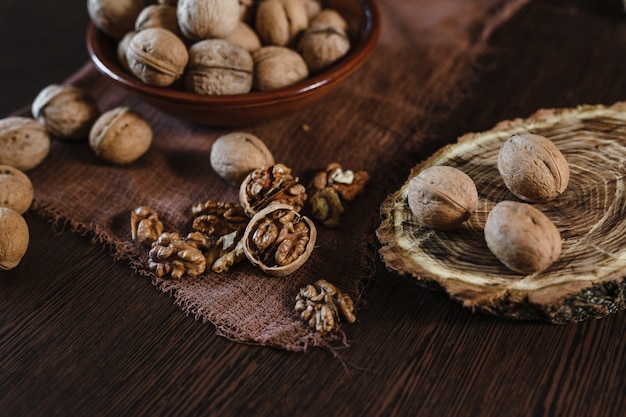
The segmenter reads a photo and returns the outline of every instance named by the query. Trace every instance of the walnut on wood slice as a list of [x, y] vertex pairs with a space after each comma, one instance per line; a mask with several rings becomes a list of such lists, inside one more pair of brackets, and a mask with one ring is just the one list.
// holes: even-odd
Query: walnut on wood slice
[[[599, 318], [626, 308], [626, 101], [609, 106], [581, 106], [570, 109], [540, 110], [529, 118], [502, 122], [489, 131], [464, 135], [454, 144], [446, 146], [413, 168], [409, 179], [430, 166], [448, 165], [461, 169], [475, 181], [479, 194], [479, 201], [471, 217], [457, 230], [441, 231], [419, 226], [407, 203], [408, 182], [385, 200], [381, 207], [382, 222], [376, 232], [381, 245], [380, 254], [387, 268], [400, 274], [413, 277], [424, 287], [445, 290], [452, 299], [471, 309], [511, 319], [537, 319], [559, 324]], [[500, 201], [517, 199], [506, 187], [497, 169], [498, 153], [503, 142], [513, 134], [538, 133], [553, 141], [567, 159], [571, 172], [570, 182], [566, 190], [553, 201], [532, 205], [545, 214], [557, 227], [562, 237], [562, 253], [550, 267], [541, 272], [526, 275], [507, 269], [486, 246], [483, 228], [490, 210]]]

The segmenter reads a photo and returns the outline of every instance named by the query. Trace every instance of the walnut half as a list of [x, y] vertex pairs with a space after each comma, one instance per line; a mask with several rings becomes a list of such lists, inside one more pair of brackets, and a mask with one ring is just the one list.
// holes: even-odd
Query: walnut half
[[337, 329], [341, 318], [350, 324], [357, 320], [354, 311], [354, 304], [352, 300], [348, 295], [344, 294], [333, 285], [326, 280], [320, 279], [314, 284], [310, 284], [300, 289], [299, 293], [296, 297], [295, 311], [300, 314], [301, 319], [306, 322], [312, 328], [319, 332], [326, 333]]

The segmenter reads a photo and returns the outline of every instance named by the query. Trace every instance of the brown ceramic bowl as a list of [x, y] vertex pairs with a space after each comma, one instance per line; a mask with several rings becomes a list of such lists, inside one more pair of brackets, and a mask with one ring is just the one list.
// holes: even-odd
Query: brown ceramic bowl
[[133, 76], [125, 72], [119, 64], [116, 55], [116, 43], [97, 29], [93, 23], [89, 24], [86, 37], [86, 43], [89, 54], [99, 71], [114, 83], [133, 93], [149, 104], [165, 112], [189, 121], [215, 126], [242, 126], [258, 124], [296, 112], [325, 96], [340, 82], [360, 68], [372, 53], [380, 32], [380, 16], [375, 0], [327, 0], [326, 6], [338, 10], [348, 22], [352, 46], [351, 51], [340, 61], [327, 70], [294, 85], [276, 90], [224, 96], [207, 96], [190, 93], [173, 87], [165, 88], [151, 87], [140, 82]]

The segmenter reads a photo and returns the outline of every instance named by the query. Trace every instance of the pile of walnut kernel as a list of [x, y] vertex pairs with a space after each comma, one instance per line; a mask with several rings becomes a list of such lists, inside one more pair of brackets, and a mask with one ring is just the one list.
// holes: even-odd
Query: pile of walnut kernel
[[104, 33], [117, 42], [118, 61], [125, 70], [147, 85], [162, 87], [170, 86], [182, 78], [185, 90], [201, 95], [219, 95], [242, 94], [252, 91], [266, 91], [288, 86], [326, 69], [346, 55], [350, 49], [347, 22], [338, 11], [324, 7], [321, 0], [189, 0], [167, 1], [137, 0], [88, 0], [87, 7], [91, 20]]
[[[344, 204], [354, 199], [364, 188], [370, 177], [366, 171], [344, 170], [339, 163], [332, 163], [316, 174], [307, 189], [285, 164], [273, 163], [252, 169], [239, 184], [239, 203], [207, 200], [191, 207], [191, 231], [186, 235], [173, 231], [166, 231], [157, 213], [148, 206], [140, 206], [131, 212], [131, 238], [148, 249], [148, 267], [157, 277], [179, 279], [184, 276], [195, 277], [206, 272], [225, 273], [236, 264], [246, 260], [270, 276], [287, 276], [306, 263], [314, 248], [317, 232], [314, 221], [301, 213], [307, 211], [324, 227], [337, 228]], [[342, 319], [350, 323], [355, 320], [353, 301], [324, 279], [302, 289], [297, 296], [295, 310], [306, 323], [319, 332], [327, 332], [337, 328]], [[233, 178], [243, 177], [241, 170], [248, 171], [252, 160], [274, 160], [269, 151], [261, 140], [247, 132], [235, 132], [221, 137], [213, 144], [212, 152], [230, 151], [227, 156], [221, 157], [212, 154], [213, 165], [219, 175], [233, 185]], [[245, 150], [237, 154], [227, 142], [239, 143], [243, 138], [256, 144], [250, 147], [240, 146], [235, 149]], [[255, 158], [254, 152], [262, 153], [265, 158]], [[229, 171], [222, 169], [226, 161]]]

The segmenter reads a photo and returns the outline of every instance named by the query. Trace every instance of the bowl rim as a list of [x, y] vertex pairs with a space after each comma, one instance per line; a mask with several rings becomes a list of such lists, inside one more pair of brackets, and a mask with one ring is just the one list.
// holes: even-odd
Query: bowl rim
[[[361, 63], [365, 62], [373, 50], [379, 38], [381, 29], [380, 12], [375, 0], [355, 0], [362, 6], [366, 24], [359, 31], [360, 41], [345, 58], [331, 68], [290, 86], [268, 91], [255, 91], [243, 94], [227, 95], [201, 95], [185, 91], [151, 86], [142, 83], [131, 75], [124, 72], [117, 62], [112, 62], [103, 51], [103, 46], [96, 40], [100, 37], [105, 38], [93, 22], [88, 23], [86, 38], [86, 45], [89, 56], [99, 71], [116, 83], [136, 93], [146, 96], [167, 101], [172, 104], [178, 103], [185, 104], [192, 102], [196, 105], [219, 106], [247, 106], [264, 105], [295, 100], [311, 94], [315, 94], [319, 90], [332, 85], [346, 78], [358, 69]], [[120, 71], [113, 70], [118, 67]]]

